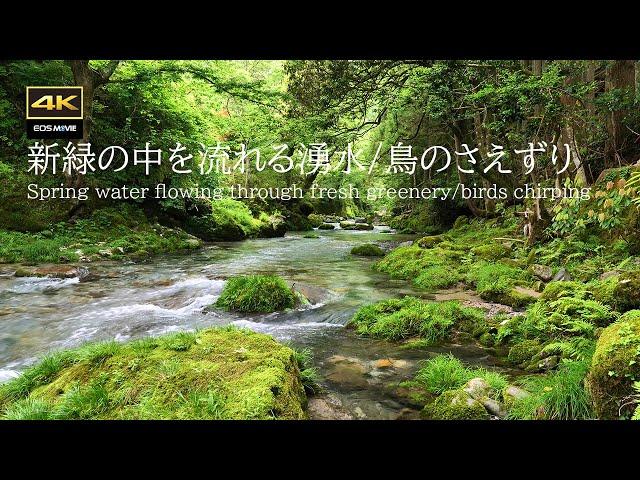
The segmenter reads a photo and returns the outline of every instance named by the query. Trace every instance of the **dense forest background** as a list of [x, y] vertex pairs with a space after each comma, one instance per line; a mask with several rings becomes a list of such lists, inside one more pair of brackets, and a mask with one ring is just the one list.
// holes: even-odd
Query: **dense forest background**
[[[24, 132], [24, 105], [25, 85], [82, 85], [85, 89], [85, 137], [97, 150], [115, 144], [131, 150], [149, 144], [166, 151], [178, 142], [196, 152], [198, 145], [223, 142], [233, 148], [243, 143], [249, 148], [272, 149], [273, 145], [326, 142], [329, 150], [344, 149], [350, 141], [364, 158], [372, 158], [381, 141], [383, 155], [399, 142], [414, 146], [417, 155], [431, 145], [445, 145], [452, 151], [461, 151], [462, 144], [480, 148], [475, 174], [462, 174], [455, 167], [439, 173], [417, 169], [413, 175], [387, 173], [388, 161], [379, 163], [371, 175], [359, 171], [304, 175], [294, 170], [284, 175], [269, 170], [231, 175], [176, 175], [167, 164], [146, 177], [140, 165], [117, 172], [97, 172], [87, 175], [46, 176], [38, 182], [45, 185], [153, 186], [161, 181], [171, 186], [217, 186], [238, 183], [248, 186], [287, 186], [294, 183], [308, 188], [313, 182], [336, 187], [348, 182], [358, 186], [449, 186], [461, 183], [504, 186], [511, 194], [501, 206], [494, 201], [404, 201], [398, 200], [288, 201], [246, 201], [255, 218], [262, 212], [283, 217], [289, 230], [310, 228], [306, 216], [312, 212], [353, 216], [378, 211], [395, 219], [395, 224], [409, 231], [424, 231], [430, 227], [450, 226], [458, 215], [493, 216], [497, 209], [519, 202], [511, 197], [514, 188], [527, 182], [548, 185], [592, 185], [605, 170], [637, 163], [640, 150], [640, 119], [637, 62], [630, 60], [603, 61], [485, 60], [447, 61], [19, 61], [0, 64], [0, 228], [37, 232], [53, 223], [87, 215], [98, 203], [26, 201], [26, 185], [35, 179], [26, 173], [27, 139]], [[216, 239], [215, 226], [200, 219], [212, 208], [183, 200], [144, 204], [147, 212], [209, 239]], [[550, 158], [538, 157], [535, 169], [527, 175], [521, 160], [509, 153], [541, 140], [559, 146], [570, 144], [571, 167], [560, 176]], [[507, 153], [502, 162], [514, 174], [483, 173], [492, 143], [503, 145]], [[563, 234], [582, 225], [568, 208], [546, 233]], [[544, 228], [552, 224], [554, 205], [536, 202], [531, 205]], [[605, 218], [592, 215], [583, 221], [607, 228], [618, 226], [613, 209]], [[545, 229], [534, 227], [533, 235], [539, 237]]]

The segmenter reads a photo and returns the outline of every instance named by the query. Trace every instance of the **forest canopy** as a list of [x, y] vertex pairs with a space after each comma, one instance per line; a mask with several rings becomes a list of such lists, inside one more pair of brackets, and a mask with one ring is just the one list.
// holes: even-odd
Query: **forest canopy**
[[[311, 200], [318, 212], [354, 215], [375, 212], [420, 216], [423, 226], [451, 225], [457, 215], [492, 216], [500, 206], [527, 203], [513, 194], [515, 189], [527, 183], [544, 187], [591, 186], [605, 170], [635, 164], [640, 153], [640, 114], [635, 61], [458, 60], [276, 61], [111, 61], [31, 61], [3, 62], [0, 66], [0, 110], [1, 114], [0, 175], [3, 199], [21, 202], [30, 221], [17, 221], [19, 215], [3, 212], [4, 228], [37, 231], [51, 223], [86, 214], [106, 201], [46, 203], [25, 201], [26, 187], [32, 180], [23, 165], [30, 143], [23, 130], [25, 85], [82, 85], [85, 90], [85, 139], [98, 149], [113, 145], [134, 149], [149, 144], [166, 152], [177, 144], [193, 150], [221, 142], [233, 149], [273, 151], [274, 146], [282, 146], [283, 154], [293, 155], [300, 145], [323, 143], [328, 151], [342, 154], [329, 157], [336, 169], [307, 173], [293, 169], [282, 174], [269, 169], [227, 173], [177, 174], [166, 164], [146, 175], [141, 165], [130, 165], [119, 171], [98, 171], [85, 175], [69, 172], [41, 177], [41, 187], [77, 186], [130, 187], [223, 188], [236, 185], [248, 188], [286, 188], [295, 184], [307, 192], [314, 183], [325, 188], [353, 187], [374, 189], [423, 188], [453, 188], [459, 183], [487, 188], [494, 185], [503, 192], [500, 198], [469, 199], [451, 198], [426, 201], [381, 195]], [[433, 168], [395, 174], [389, 170], [389, 154], [396, 145], [412, 145], [415, 158], [434, 145], [459, 153], [477, 147], [473, 172], [458, 154], [453, 167], [438, 171], [440, 158]], [[256, 198], [246, 201], [255, 216], [262, 212], [282, 214], [293, 228], [300, 226], [300, 199]], [[165, 214], [183, 223], [194, 207], [189, 199], [139, 200], [149, 212]], [[538, 156], [532, 170], [512, 152], [543, 141], [548, 148]], [[530, 207], [548, 227], [553, 206], [536, 200]], [[508, 176], [489, 166], [494, 146], [505, 147], [501, 163]], [[356, 162], [365, 163], [367, 168], [346, 169], [346, 148]], [[373, 166], [361, 159], [381, 158]], [[561, 173], [558, 165], [567, 164]]]

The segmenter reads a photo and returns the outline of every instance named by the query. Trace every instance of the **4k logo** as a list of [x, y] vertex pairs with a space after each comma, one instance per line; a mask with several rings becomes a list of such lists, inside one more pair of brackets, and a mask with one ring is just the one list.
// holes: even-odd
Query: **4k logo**
[[47, 120], [51, 119], [66, 120], [77, 120], [83, 118], [83, 87], [27, 87], [27, 109], [26, 116], [27, 120]]
[[77, 86], [51, 87], [32, 86], [27, 88], [26, 95], [26, 117], [27, 137], [31, 139], [83, 139], [83, 87]]

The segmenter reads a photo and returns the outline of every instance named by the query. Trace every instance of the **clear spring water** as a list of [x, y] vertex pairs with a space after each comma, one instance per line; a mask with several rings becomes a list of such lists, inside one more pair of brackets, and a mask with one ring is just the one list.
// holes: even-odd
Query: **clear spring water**
[[[492, 365], [494, 361], [484, 350], [472, 345], [447, 345], [420, 351], [401, 350], [395, 344], [359, 337], [344, 326], [359, 306], [370, 302], [416, 292], [405, 281], [395, 281], [371, 269], [372, 259], [352, 256], [349, 252], [354, 245], [374, 241], [404, 241], [412, 237], [375, 232], [339, 231], [319, 231], [320, 239], [305, 239], [301, 233], [288, 234], [285, 238], [263, 239], [210, 245], [198, 252], [158, 256], [140, 263], [105, 262], [89, 265], [89, 270], [99, 276], [96, 281], [80, 282], [76, 279], [14, 278], [10, 265], [0, 268], [0, 381], [10, 378], [48, 351], [76, 346], [87, 341], [114, 339], [121, 341], [138, 337], [231, 323], [271, 335], [294, 346], [311, 349], [325, 388], [342, 403], [343, 410], [355, 418], [395, 418], [407, 405], [389, 391], [388, 384], [412, 377], [419, 361], [441, 352], [451, 352], [472, 364]], [[276, 273], [297, 285], [312, 300], [312, 305], [295, 311], [265, 315], [242, 316], [218, 311], [204, 313], [203, 309], [217, 298], [228, 276], [248, 273]], [[385, 358], [400, 360], [398, 368], [376, 369], [376, 361]]]

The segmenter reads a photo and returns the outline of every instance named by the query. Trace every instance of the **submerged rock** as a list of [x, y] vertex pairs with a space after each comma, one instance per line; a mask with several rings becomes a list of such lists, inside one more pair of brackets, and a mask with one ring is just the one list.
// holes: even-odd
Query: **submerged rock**
[[368, 387], [369, 383], [366, 376], [368, 369], [364, 363], [357, 358], [335, 355], [326, 360], [332, 365], [325, 377], [326, 380], [340, 387], [345, 387], [351, 389], [364, 389]]
[[314, 396], [308, 399], [307, 411], [310, 419], [315, 420], [350, 420], [354, 419], [354, 416], [344, 409], [341, 401], [334, 395], [329, 394], [327, 395]]
[[84, 267], [69, 265], [51, 265], [49, 266], [27, 267], [19, 267], [14, 274], [15, 277], [44, 277], [66, 279], [86, 276], [90, 272]]

